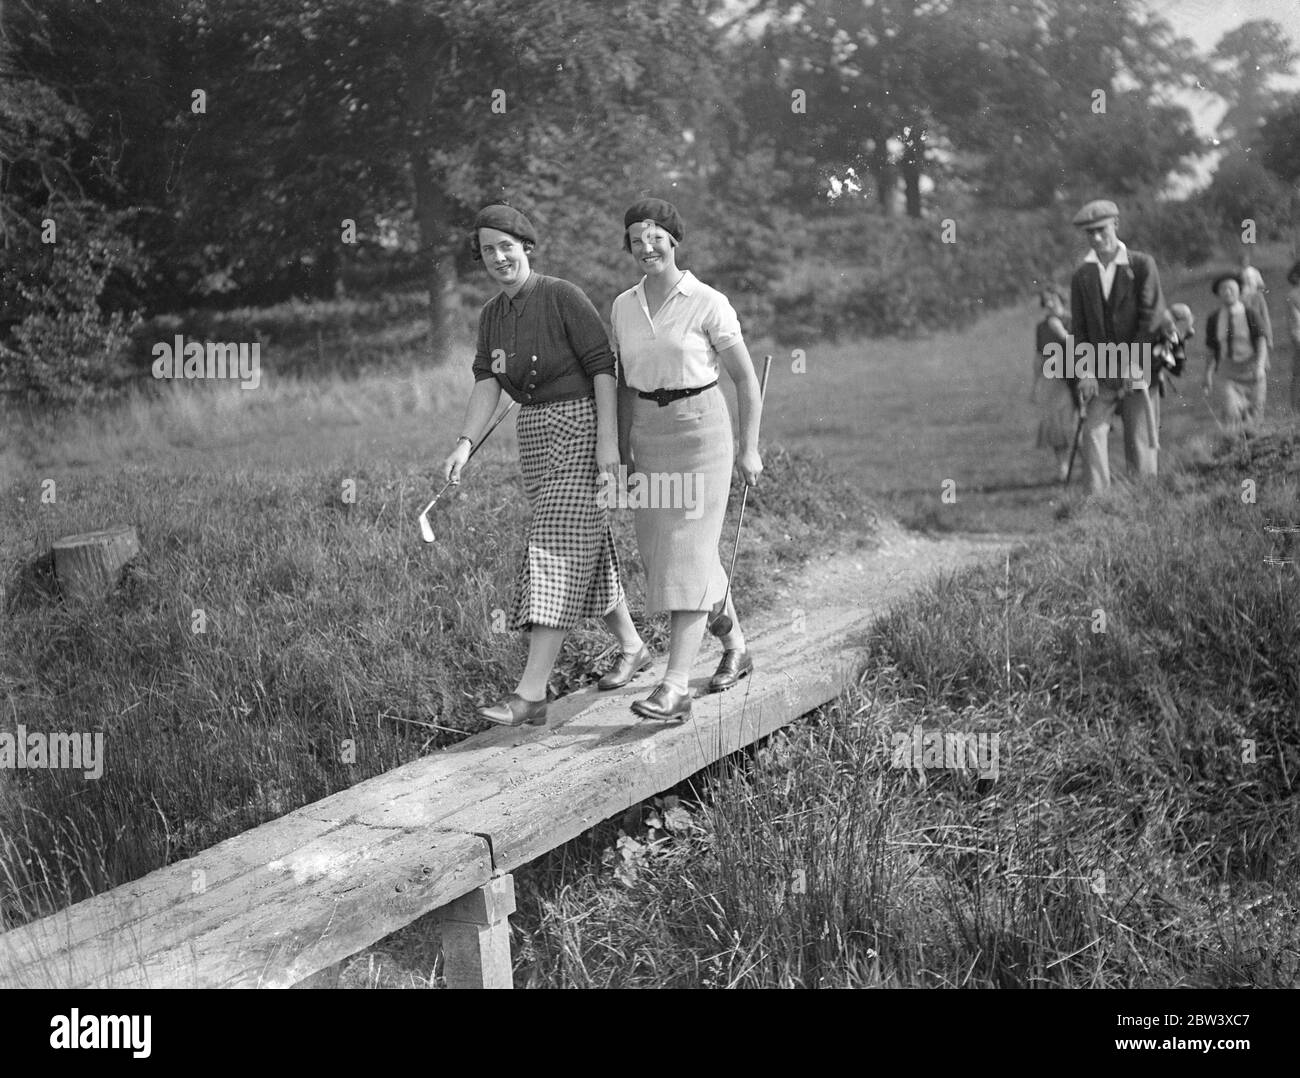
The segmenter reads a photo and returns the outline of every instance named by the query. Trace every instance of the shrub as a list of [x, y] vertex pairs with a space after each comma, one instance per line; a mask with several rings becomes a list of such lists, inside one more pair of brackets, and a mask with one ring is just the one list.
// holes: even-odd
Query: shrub
[[139, 249], [118, 230], [119, 220], [109, 217], [71, 216], [64, 212], [53, 218], [59, 222], [58, 240], [43, 250], [25, 250], [9, 260], [7, 298], [17, 317], [6, 338], [0, 339], [0, 382], [32, 403], [78, 404], [107, 394], [125, 378], [123, 363], [140, 320], [137, 312], [105, 311], [102, 300], [111, 277], [118, 272], [136, 278], [144, 262]]

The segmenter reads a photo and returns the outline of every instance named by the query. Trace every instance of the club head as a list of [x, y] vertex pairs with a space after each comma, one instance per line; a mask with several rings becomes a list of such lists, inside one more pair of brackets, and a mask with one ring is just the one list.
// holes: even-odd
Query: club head
[[435, 540], [435, 536], [426, 512], [419, 517], [419, 525], [422, 539], [425, 544], [432, 544]]

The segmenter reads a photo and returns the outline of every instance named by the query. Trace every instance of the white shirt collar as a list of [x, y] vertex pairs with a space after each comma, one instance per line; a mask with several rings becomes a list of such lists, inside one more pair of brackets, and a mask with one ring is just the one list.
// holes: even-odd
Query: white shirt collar
[[[1130, 264], [1127, 248], [1123, 241], [1118, 241], [1118, 250], [1116, 255], [1109, 265], [1112, 267], [1118, 265], [1126, 265]], [[1095, 251], [1090, 249], [1084, 260], [1085, 263], [1093, 263], [1101, 267], [1101, 262]], [[1104, 269], [1109, 269], [1109, 267], [1102, 267]]]
[[[665, 303], [675, 292], [679, 292], [685, 296], [689, 296], [698, 282], [690, 270], [684, 270], [681, 277], [665, 298]], [[634, 286], [634, 290], [638, 295], [641, 303], [645, 306], [645, 287], [647, 276], [643, 275], [640, 281]]]

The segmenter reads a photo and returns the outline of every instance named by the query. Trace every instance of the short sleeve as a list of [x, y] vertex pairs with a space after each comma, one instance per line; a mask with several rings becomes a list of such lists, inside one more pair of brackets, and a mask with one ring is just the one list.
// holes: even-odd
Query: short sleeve
[[738, 316], [728, 299], [721, 293], [715, 291], [710, 304], [702, 319], [702, 328], [715, 352], [724, 351], [742, 340], [743, 336]]

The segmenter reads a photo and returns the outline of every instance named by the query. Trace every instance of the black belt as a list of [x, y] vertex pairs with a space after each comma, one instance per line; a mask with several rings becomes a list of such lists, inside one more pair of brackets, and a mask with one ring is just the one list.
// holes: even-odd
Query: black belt
[[680, 389], [661, 389], [650, 392], [638, 391], [638, 396], [642, 399], [651, 400], [661, 407], [666, 406], [674, 401], [696, 395], [714, 387], [718, 384], [717, 379], [707, 385], [694, 388]]

